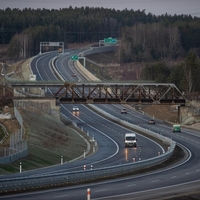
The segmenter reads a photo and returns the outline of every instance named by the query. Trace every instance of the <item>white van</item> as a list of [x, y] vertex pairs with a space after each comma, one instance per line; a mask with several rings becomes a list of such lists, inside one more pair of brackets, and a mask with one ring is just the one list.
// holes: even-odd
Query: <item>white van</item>
[[136, 136], [136, 134], [134, 133], [126, 133], [125, 136], [124, 140], [125, 144], [125, 147], [136, 147], [137, 146], [136, 141], [137, 141]]

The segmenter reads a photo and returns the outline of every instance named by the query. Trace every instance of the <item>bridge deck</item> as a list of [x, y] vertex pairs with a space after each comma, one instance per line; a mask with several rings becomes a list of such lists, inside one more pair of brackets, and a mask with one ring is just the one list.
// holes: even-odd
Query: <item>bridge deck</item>
[[[118, 82], [80, 82], [76, 83], [70, 82], [58, 82], [54, 83], [46, 82], [26, 82], [16, 83], [11, 83], [13, 88], [43, 88], [43, 97], [47, 97], [51, 94], [50, 96], [56, 98], [57, 102], [64, 103], [92, 103], [96, 104], [101, 103], [106, 103], [110, 104], [114, 103], [121, 104], [127, 103], [154, 104], [172, 104], [185, 105], [186, 101], [184, 96], [174, 84], [166, 83], [144, 83]], [[30, 94], [27, 95], [30, 97]]]

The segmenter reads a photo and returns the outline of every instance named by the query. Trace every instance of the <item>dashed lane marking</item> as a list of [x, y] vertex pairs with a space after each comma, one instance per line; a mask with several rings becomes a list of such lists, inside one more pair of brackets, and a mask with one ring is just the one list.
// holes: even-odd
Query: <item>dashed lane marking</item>
[[158, 182], [160, 180], [154, 180], [151, 182]]
[[95, 190], [94, 192], [98, 192], [107, 191], [109, 189], [103, 189], [99, 190]]
[[127, 185], [127, 187], [132, 187], [138, 185], [136, 184], [130, 184], [132, 185]]
[[176, 176], [172, 176], [171, 179], [174, 178], [178, 177]]

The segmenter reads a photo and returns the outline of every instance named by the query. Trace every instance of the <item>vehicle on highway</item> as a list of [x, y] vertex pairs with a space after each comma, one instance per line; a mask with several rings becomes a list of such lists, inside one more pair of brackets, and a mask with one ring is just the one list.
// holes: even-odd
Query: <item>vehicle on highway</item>
[[153, 119], [149, 119], [148, 122], [148, 124], [154, 124], [155, 126], [155, 120]]
[[174, 125], [173, 124], [172, 131], [173, 132], [181, 132], [181, 126], [178, 124]]
[[58, 51], [58, 53], [62, 53], [62, 48], [59, 48]]
[[72, 73], [72, 76], [75, 77], [76, 77], [76, 73]]
[[137, 141], [136, 136], [136, 134], [134, 133], [126, 133], [124, 139], [125, 144], [125, 148], [128, 147], [136, 147], [137, 146], [136, 141]]
[[121, 110], [121, 114], [127, 114], [127, 110], [124, 108], [122, 109]]
[[79, 111], [79, 107], [75, 106], [74, 105], [72, 109], [74, 113], [75, 112], [78, 112]]

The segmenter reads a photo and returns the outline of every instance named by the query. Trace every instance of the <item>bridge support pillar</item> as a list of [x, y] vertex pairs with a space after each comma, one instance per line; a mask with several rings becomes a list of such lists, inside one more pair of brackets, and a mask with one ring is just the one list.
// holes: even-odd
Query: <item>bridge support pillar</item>
[[154, 99], [153, 104], [160, 104], [160, 101], [159, 100], [155, 100]]
[[87, 100], [86, 102], [90, 104], [93, 104], [94, 103], [93, 100]]
[[45, 88], [40, 88], [40, 93], [42, 97], [45, 97]]

